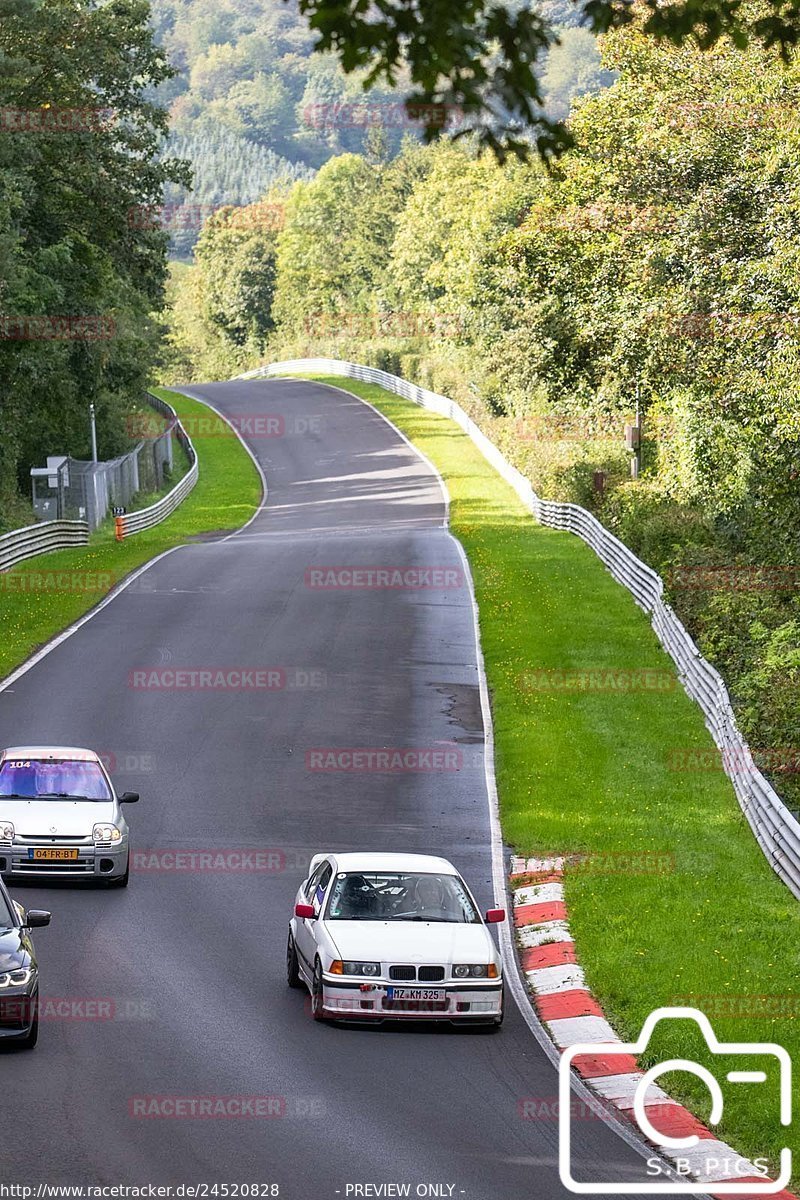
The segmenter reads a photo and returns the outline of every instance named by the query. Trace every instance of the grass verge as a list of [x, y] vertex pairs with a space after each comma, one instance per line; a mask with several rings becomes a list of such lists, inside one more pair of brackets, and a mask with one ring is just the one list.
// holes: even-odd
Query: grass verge
[[181, 418], [190, 418], [192, 427], [207, 431], [191, 437], [199, 459], [199, 479], [191, 493], [167, 520], [120, 543], [115, 541], [113, 521], [108, 521], [93, 535], [89, 546], [56, 551], [27, 560], [0, 575], [0, 622], [4, 633], [0, 647], [0, 678], [4, 677], [48, 640], [91, 608], [131, 571], [163, 551], [203, 533], [229, 531], [240, 527], [254, 512], [261, 498], [261, 483], [254, 465], [232, 429], [200, 402], [159, 387], [154, 391], [173, 406]]
[[[588, 861], [566, 875], [566, 889], [571, 925], [588, 982], [621, 1037], [633, 1040], [649, 1012], [665, 1004], [686, 1004], [706, 1011], [721, 1041], [777, 1042], [800, 1053], [800, 990], [797, 985], [800, 908], [766, 863], [721, 769], [707, 768], [713, 744], [699, 708], [686, 696], [645, 615], [580, 538], [538, 526], [516, 496], [455, 424], [374, 386], [336, 377], [319, 379], [369, 400], [439, 467], [451, 492], [451, 530], [464, 546], [473, 570], [495, 727], [497, 777], [504, 838], [522, 854], [587, 853]], [[751, 1157], [769, 1158], [774, 1178], [780, 1147], [800, 1148], [797, 1132], [780, 1129], [776, 1067], [760, 1060], [767, 1084], [725, 1084], [723, 1072], [737, 1063], [708, 1056], [689, 1021], [660, 1025], [643, 1063], [683, 1056], [706, 1064], [721, 1081], [727, 1103], [717, 1135]], [[664, 1076], [660, 1083], [707, 1121], [711, 1099], [701, 1081], [685, 1073]]]

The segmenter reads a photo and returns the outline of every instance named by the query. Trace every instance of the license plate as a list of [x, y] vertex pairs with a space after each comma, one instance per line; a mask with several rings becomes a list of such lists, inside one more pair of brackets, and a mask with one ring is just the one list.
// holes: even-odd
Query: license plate
[[388, 1000], [400, 1000], [417, 1001], [440, 1002], [446, 1000], [446, 993], [444, 989], [422, 988], [406, 988], [388, 987], [386, 994]]
[[28, 859], [35, 861], [76, 861], [79, 856], [79, 850], [76, 848], [28, 848]]

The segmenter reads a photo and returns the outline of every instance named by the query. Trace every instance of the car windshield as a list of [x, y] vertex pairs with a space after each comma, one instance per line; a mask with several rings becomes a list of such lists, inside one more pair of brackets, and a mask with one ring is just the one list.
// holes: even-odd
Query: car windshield
[[456, 923], [480, 923], [480, 917], [462, 882], [457, 876], [446, 874], [394, 872], [345, 872], [337, 875], [331, 892], [327, 915], [330, 920], [415, 921]]
[[0, 802], [4, 798], [28, 798], [32, 799], [73, 798], [101, 801], [112, 799], [109, 788], [99, 764], [89, 760], [65, 760], [9, 759], [0, 764]]

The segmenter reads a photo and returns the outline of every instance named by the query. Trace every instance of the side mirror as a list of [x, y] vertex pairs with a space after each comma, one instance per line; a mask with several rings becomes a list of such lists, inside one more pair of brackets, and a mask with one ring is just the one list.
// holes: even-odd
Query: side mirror
[[506, 919], [506, 911], [502, 908], [491, 908], [486, 911], [485, 916], [485, 920], [487, 924], [503, 923]]
[[313, 905], [304, 903], [296, 903], [294, 913], [297, 918], [313, 920], [316, 916], [315, 910]]
[[119, 803], [133, 803], [138, 802], [140, 797], [138, 792], [124, 792], [119, 799]]
[[29, 910], [25, 916], [24, 923], [27, 928], [31, 928], [44, 927], [49, 925], [51, 921], [51, 912], [43, 910]]

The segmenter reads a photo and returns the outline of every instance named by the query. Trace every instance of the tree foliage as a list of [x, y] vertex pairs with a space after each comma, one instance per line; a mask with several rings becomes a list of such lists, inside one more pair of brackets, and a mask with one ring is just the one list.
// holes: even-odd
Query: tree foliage
[[[0, 348], [0, 401], [3, 435], [0, 439], [0, 514], [10, 506], [18, 484], [28, 491], [27, 469], [47, 454], [88, 452], [88, 402], [96, 404], [102, 452], [110, 455], [124, 443], [121, 403], [141, 390], [156, 353], [159, 329], [152, 315], [161, 306], [166, 272], [163, 233], [137, 227], [130, 214], [139, 206], [157, 204], [165, 181], [187, 179], [185, 168], [160, 154], [166, 129], [165, 113], [148, 98], [148, 92], [170, 76], [164, 54], [154, 46], [144, 0], [110, 0], [99, 8], [85, 0], [1, 0], [0, 17], [0, 311], [5, 319]], [[21, 318], [67, 318], [71, 336], [42, 336], [43, 325], [19, 327]], [[75, 336], [79, 319], [88, 317], [102, 336]]]
[[[442, 102], [457, 107], [466, 117], [466, 126], [459, 134], [471, 132], [503, 162], [509, 152], [527, 157], [532, 141], [544, 159], [560, 153], [572, 143], [569, 131], [546, 113], [540, 67], [558, 33], [541, 7], [493, 0], [474, 0], [456, 7], [441, 0], [377, 0], [369, 6], [358, 0], [299, 0], [300, 9], [318, 35], [317, 47], [336, 53], [345, 72], [365, 71], [368, 86], [382, 81], [393, 87], [403, 72], [407, 72], [411, 87], [408, 105]], [[741, 49], [751, 43], [777, 49], [788, 59], [800, 36], [800, 11], [792, 0], [764, 0], [756, 6], [735, 0], [575, 0], [580, 22], [595, 35], [635, 25], [651, 40], [710, 49], [726, 38]], [[440, 123], [428, 121], [425, 134], [429, 141], [443, 133]]]
[[[723, 668], [733, 688], [740, 722], [755, 747], [796, 746], [800, 655], [797, 566], [800, 556], [800, 412], [796, 383], [800, 362], [800, 66], [782, 64], [776, 50], [659, 45], [640, 28], [631, 27], [604, 38], [602, 66], [616, 82], [576, 105], [570, 121], [575, 145], [550, 171], [442, 142], [426, 149], [414, 144], [390, 164], [350, 154], [330, 161], [313, 181], [292, 187], [276, 252], [275, 331], [264, 336], [262, 353], [274, 357], [321, 353], [370, 361], [457, 397], [544, 494], [587, 504], [671, 582], [671, 598], [707, 653]], [[644, 420], [643, 472], [637, 484], [630, 481], [621, 428], [638, 404]], [[758, 573], [790, 563], [785, 576]], [[606, 476], [603, 494], [594, 489], [598, 470]], [[718, 577], [693, 570], [724, 568]], [[791, 777], [776, 782], [792, 793]]]

